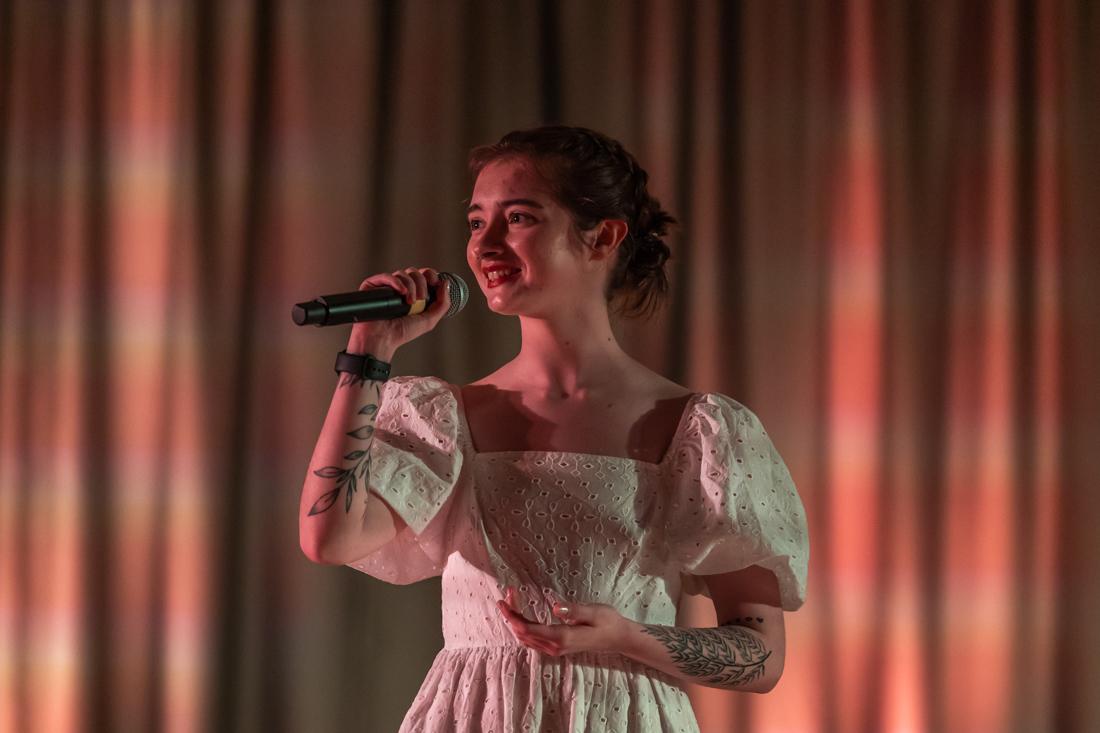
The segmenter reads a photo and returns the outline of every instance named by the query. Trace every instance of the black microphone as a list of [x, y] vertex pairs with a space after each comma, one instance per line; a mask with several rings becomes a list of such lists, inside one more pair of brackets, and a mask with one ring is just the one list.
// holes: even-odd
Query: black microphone
[[[399, 318], [411, 313], [418, 314], [435, 302], [435, 291], [430, 289], [426, 301], [407, 302], [403, 293], [389, 286], [378, 286], [346, 293], [323, 295], [311, 301], [295, 304], [292, 310], [292, 318], [297, 325], [313, 324], [319, 327], [374, 320], [383, 320]], [[444, 317], [453, 316], [466, 305], [469, 293], [467, 284], [458, 275], [440, 271], [439, 276], [446, 282], [450, 300], [450, 307]]]

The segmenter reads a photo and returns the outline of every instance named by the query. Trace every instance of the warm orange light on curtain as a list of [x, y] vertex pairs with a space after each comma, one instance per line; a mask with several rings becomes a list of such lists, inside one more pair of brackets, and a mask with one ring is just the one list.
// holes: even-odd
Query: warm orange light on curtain
[[[550, 113], [622, 138], [650, 170], [652, 188], [683, 224], [673, 237], [673, 305], [653, 322], [621, 324], [624, 345], [649, 366], [695, 389], [727, 392], [759, 414], [792, 472], [811, 522], [810, 584], [806, 606], [786, 618], [788, 654], [780, 686], [762, 697], [691, 687], [702, 731], [1087, 731], [1099, 724], [1095, 559], [1096, 321], [1097, 152], [1097, 15], [1086, 1], [889, 3], [674, 2], [450, 3], [36, 3], [0, 5], [0, 732], [155, 730], [391, 730], [438, 647], [438, 584], [392, 589], [350, 572], [309, 565], [296, 546], [297, 491], [334, 382], [330, 360], [347, 334], [293, 328], [288, 305], [398, 266], [425, 264], [461, 272], [464, 150]], [[461, 319], [403, 354], [400, 371], [472, 381], [512, 353], [515, 334], [473, 302]], [[541, 11], [559, 13], [558, 69], [543, 69]], [[710, 601], [694, 596], [683, 603], [686, 624], [714, 624]]]
[[874, 650], [869, 632], [873, 627], [877, 595], [883, 593], [875, 573], [883, 555], [876, 529], [881, 524], [880, 493], [882, 446], [879, 441], [882, 400], [882, 251], [883, 247], [881, 157], [871, 23], [869, 2], [847, 3], [845, 63], [836, 91], [844, 101], [844, 137], [835, 156], [835, 169], [827, 174], [832, 183], [829, 252], [829, 318], [827, 336], [829, 394], [827, 505], [829, 533], [818, 544], [828, 544], [826, 573], [833, 578], [833, 648], [840, 652], [836, 662], [837, 713], [851, 726], [863, 716], [866, 704], [855, 691], [857, 681], [866, 681]]

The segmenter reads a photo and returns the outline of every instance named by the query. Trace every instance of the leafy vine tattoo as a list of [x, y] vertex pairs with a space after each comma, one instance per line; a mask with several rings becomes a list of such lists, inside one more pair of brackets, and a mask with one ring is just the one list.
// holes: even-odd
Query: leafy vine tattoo
[[739, 626], [727, 625], [714, 628], [685, 628], [654, 625], [643, 625], [643, 631], [654, 637], [663, 644], [678, 667], [684, 674], [700, 679], [711, 685], [729, 687], [747, 684], [764, 674], [766, 661], [771, 655], [758, 636]]
[[[364, 489], [368, 484], [371, 464], [370, 448], [373, 441], [374, 427], [373, 422], [376, 416], [381, 392], [381, 382], [372, 380], [368, 383], [374, 394], [374, 401], [363, 406], [357, 413], [368, 417], [368, 423], [345, 434], [351, 437], [368, 441], [365, 449], [351, 451], [344, 456], [345, 460], [356, 462], [349, 468], [345, 469], [338, 466], [326, 466], [312, 472], [319, 477], [336, 479], [336, 485], [334, 489], [322, 495], [311, 507], [308, 517], [326, 511], [335, 504], [341, 491], [346, 487], [345, 512], [350, 513], [353, 496], [361, 480]], [[349, 373], [344, 373], [339, 387], [360, 384], [367, 382], [362, 377]]]

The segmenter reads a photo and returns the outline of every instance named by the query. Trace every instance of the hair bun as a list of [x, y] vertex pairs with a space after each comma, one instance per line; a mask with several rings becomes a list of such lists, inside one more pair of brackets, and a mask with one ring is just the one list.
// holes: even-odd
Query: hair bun
[[637, 239], [635, 248], [630, 261], [630, 269], [635, 269], [647, 271], [661, 269], [669, 258], [671, 254], [670, 249], [656, 233], [648, 232]]

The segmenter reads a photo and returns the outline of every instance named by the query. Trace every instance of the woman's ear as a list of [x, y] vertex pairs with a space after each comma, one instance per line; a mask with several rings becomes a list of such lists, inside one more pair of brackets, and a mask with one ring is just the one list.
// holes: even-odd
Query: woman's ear
[[612, 258], [615, 254], [618, 247], [625, 238], [628, 231], [627, 221], [614, 219], [603, 220], [592, 230], [594, 234], [589, 242], [589, 248], [592, 254], [592, 259], [602, 260]]

